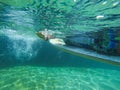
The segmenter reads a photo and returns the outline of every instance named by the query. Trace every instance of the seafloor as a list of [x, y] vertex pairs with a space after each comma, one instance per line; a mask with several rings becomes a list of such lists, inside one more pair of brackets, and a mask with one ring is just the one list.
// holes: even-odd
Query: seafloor
[[97, 68], [88, 68], [66, 67], [47, 67], [29, 66], [15, 66], [17, 67], [9, 68], [8, 68], [0, 70], [0, 90], [120, 90], [120, 85], [119, 87], [120, 81], [120, 72], [116, 70], [103, 69]]

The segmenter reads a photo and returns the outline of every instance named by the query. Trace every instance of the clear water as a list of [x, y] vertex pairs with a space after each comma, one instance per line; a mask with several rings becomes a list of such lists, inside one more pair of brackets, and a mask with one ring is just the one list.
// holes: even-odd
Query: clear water
[[6, 69], [0, 70], [0, 86], [1, 84], [0, 90], [119, 90], [120, 88], [119, 86], [120, 80], [119, 81], [120, 76], [120, 72], [116, 71], [118, 70], [113, 70], [97, 68], [87, 68], [83, 67], [79, 68], [71, 67], [38, 67], [24, 66], [20, 66], [22, 67], [17, 67]]
[[59, 31], [63, 33], [62, 36], [75, 33], [79, 33], [81, 31], [86, 32], [91, 31], [95, 31], [99, 30], [103, 28], [115, 28], [119, 29], [120, 19], [120, 0], [18, 0], [0, 0], [0, 90], [120, 90], [120, 66], [115, 66], [105, 63], [93, 61], [86, 58], [78, 57], [64, 52], [57, 49], [48, 43], [43, 41], [36, 36], [35, 32], [42, 30], [46, 28], [50, 29], [54, 31]]

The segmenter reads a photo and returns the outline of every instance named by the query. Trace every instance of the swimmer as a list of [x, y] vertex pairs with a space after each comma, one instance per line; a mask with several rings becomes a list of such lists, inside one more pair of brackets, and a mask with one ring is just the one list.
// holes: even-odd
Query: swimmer
[[45, 31], [41, 31], [37, 32], [37, 35], [43, 39], [47, 40], [52, 39], [56, 38], [55, 37], [52, 31], [47, 29], [43, 30]]

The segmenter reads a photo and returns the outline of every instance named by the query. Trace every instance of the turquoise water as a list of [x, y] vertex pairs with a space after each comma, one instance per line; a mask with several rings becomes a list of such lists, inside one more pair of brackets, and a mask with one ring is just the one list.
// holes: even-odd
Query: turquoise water
[[44, 67], [26, 66], [18, 66], [20, 67], [15, 67], [7, 69], [4, 69], [0, 70], [0, 90], [119, 90], [120, 88], [119, 86], [120, 80], [119, 81], [120, 76], [120, 72], [116, 70], [103, 69], [99, 68], [87, 68], [83, 67], [79, 68], [71, 67]]
[[36, 36], [35, 32], [47, 28], [57, 32], [62, 32], [62, 36], [82, 32], [80, 31], [86, 32], [99, 30], [103, 28], [110, 28], [119, 29], [120, 19], [120, 4], [119, 0], [78, 0], [18, 0], [0, 0], [0, 90], [120, 90], [120, 67], [118, 66], [107, 64], [108, 63], [97, 62], [93, 60], [89, 60], [88, 58], [84, 58], [72, 55], [59, 50], [47, 42], [43, 41]]

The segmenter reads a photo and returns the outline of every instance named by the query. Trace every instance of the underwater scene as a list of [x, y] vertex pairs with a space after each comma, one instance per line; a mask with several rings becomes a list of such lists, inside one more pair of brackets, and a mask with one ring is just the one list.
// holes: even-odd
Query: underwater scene
[[[0, 0], [0, 90], [120, 90], [120, 0]], [[62, 39], [66, 45], [55, 45], [49, 41], [48, 36], [47, 39], [42, 36], [36, 34], [47, 29], [55, 33], [55, 37]]]

